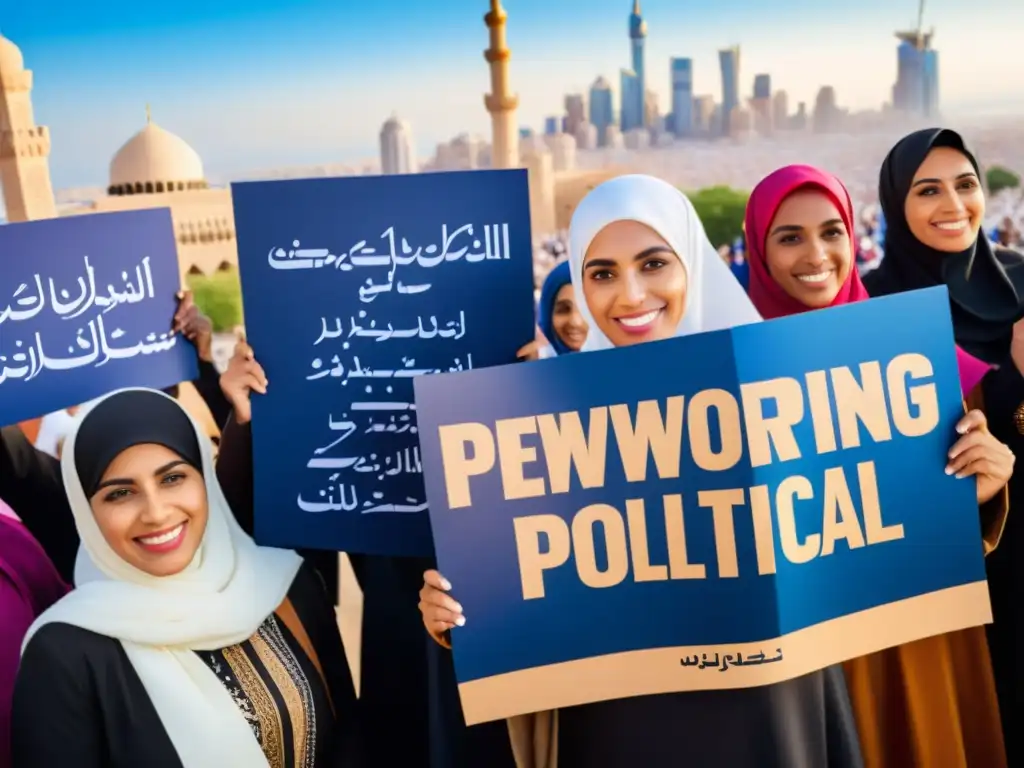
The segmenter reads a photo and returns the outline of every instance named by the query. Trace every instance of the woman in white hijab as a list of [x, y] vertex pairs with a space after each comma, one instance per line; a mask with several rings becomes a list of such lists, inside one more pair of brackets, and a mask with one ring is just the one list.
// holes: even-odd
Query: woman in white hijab
[[[862, 763], [851, 709], [841, 670], [831, 669], [785, 683], [761, 688], [646, 696], [596, 703], [509, 721], [513, 749], [519, 768], [720, 768], [858, 768]], [[570, 257], [578, 307], [589, 325], [588, 337], [581, 351], [592, 351], [728, 328], [761, 321], [750, 300], [708, 240], [690, 200], [670, 185], [652, 177], [632, 175], [615, 178], [597, 187], [582, 201], [573, 216], [570, 233]], [[449, 594], [452, 587], [436, 570], [426, 573], [420, 606], [427, 629], [439, 643], [448, 646], [448, 633], [466, 622], [459, 605]]]
[[352, 748], [354, 693], [331, 602], [320, 579], [293, 552], [257, 546], [238, 526], [217, 483], [210, 444], [203, 431], [173, 398], [154, 390], [131, 389], [109, 394], [83, 415], [67, 439], [61, 461], [63, 479], [81, 541], [73, 591], [40, 616], [28, 631], [13, 702], [13, 755], [15, 768], [261, 768], [326, 768], [344, 764]]

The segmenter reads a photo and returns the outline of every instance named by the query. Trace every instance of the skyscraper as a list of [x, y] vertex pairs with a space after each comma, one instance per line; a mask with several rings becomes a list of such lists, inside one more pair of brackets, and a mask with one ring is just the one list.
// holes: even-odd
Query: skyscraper
[[693, 73], [692, 60], [688, 58], [671, 58], [670, 63], [670, 79], [672, 91], [671, 108], [673, 133], [678, 137], [687, 137], [693, 134], [694, 121], [693, 116]]
[[562, 118], [557, 116], [549, 116], [545, 118], [545, 126], [544, 131], [545, 135], [552, 135], [560, 133], [562, 128]]
[[[645, 39], [647, 34], [647, 26], [641, 15], [640, 0], [634, 0], [632, 13], [629, 18], [629, 33], [631, 48], [632, 71], [637, 82], [636, 95], [632, 97], [635, 101], [635, 106], [629, 107], [640, 117], [641, 123], [632, 127], [643, 126], [644, 104], [646, 89], [644, 58]], [[625, 97], [623, 97], [623, 114], [627, 110]], [[625, 124], [622, 125], [623, 131], [629, 130]]]
[[789, 127], [789, 111], [788, 96], [785, 90], [780, 90], [775, 92], [772, 98], [772, 122], [774, 130], [784, 130]]
[[620, 73], [621, 106], [620, 127], [624, 135], [627, 131], [644, 126], [644, 96], [637, 74], [630, 69], [623, 69]]
[[596, 128], [598, 146], [606, 146], [608, 128], [614, 123], [614, 111], [611, 84], [603, 77], [598, 77], [591, 87], [590, 92], [589, 122]]
[[387, 175], [413, 173], [417, 172], [417, 162], [411, 130], [408, 124], [393, 115], [382, 127], [380, 134], [381, 171]]
[[838, 131], [841, 118], [841, 113], [837, 104], [835, 89], [827, 85], [821, 87], [818, 92], [816, 98], [813, 117], [813, 128], [816, 133], [828, 133]]
[[933, 31], [925, 32], [921, 31], [921, 19], [919, 14], [917, 30], [896, 32], [896, 36], [900, 43], [897, 49], [897, 78], [893, 88], [893, 107], [898, 111], [924, 117], [937, 117], [939, 105], [938, 52], [932, 48]]
[[754, 78], [753, 89], [753, 95], [754, 99], [771, 99], [771, 79], [770, 74], [761, 73], [763, 74], [756, 74]]
[[933, 117], [938, 116], [940, 104], [939, 99], [939, 91], [938, 52], [930, 48], [923, 52], [924, 107], [926, 116]]
[[722, 84], [721, 123], [721, 132], [726, 136], [729, 132], [729, 122], [731, 114], [739, 105], [739, 85], [740, 51], [739, 45], [719, 51]]
[[570, 94], [565, 96], [564, 102], [564, 106], [566, 114], [565, 127], [565, 132], [572, 135], [576, 134], [579, 128], [587, 119], [585, 104], [585, 100], [583, 94]]

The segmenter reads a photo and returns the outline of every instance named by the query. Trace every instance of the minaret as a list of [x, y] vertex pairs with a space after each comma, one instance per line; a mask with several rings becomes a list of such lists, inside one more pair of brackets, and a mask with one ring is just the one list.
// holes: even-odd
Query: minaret
[[21, 50], [0, 34], [0, 178], [6, 209], [6, 217], [9, 222], [19, 222], [38, 219], [55, 218], [57, 214], [49, 169], [50, 137], [47, 127], [35, 125], [31, 100], [32, 72], [25, 69]]
[[485, 105], [492, 118], [492, 167], [498, 169], [519, 167], [518, 133], [516, 123], [516, 111], [518, 104], [518, 97], [510, 92], [509, 79], [509, 62], [511, 53], [506, 44], [505, 30], [507, 15], [499, 0], [490, 0], [491, 11], [483, 18], [490, 32], [490, 46], [483, 54], [490, 66], [491, 78], [491, 92], [485, 96]]

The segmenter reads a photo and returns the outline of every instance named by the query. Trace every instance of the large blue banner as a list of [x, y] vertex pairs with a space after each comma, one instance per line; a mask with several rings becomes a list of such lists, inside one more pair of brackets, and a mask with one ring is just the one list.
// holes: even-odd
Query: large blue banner
[[254, 399], [255, 536], [262, 544], [387, 555], [433, 555], [422, 473], [411, 378], [441, 371], [466, 370], [509, 363], [534, 334], [533, 283], [527, 172], [510, 170], [242, 183], [232, 186], [248, 338], [269, 379], [268, 395]]
[[0, 226], [0, 425], [7, 425], [90, 400], [119, 388], [135, 386], [162, 388], [197, 377], [197, 361], [194, 347], [171, 330], [180, 282], [175, 238], [169, 209], [148, 210], [75, 216]]
[[463, 608], [467, 623], [451, 632], [465, 719], [470, 723], [601, 700], [674, 691], [755, 686], [786, 680], [868, 652], [991, 621], [974, 482], [945, 475], [946, 456], [963, 410], [946, 291], [939, 288], [686, 338], [495, 369], [426, 378], [416, 382], [423, 460], [438, 564]]

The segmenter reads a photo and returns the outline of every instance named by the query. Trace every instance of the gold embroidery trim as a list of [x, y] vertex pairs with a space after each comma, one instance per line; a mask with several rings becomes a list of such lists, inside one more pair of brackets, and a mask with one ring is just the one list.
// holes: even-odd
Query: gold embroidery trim
[[269, 673], [283, 700], [291, 723], [293, 739], [294, 761], [295, 768], [305, 768], [313, 757], [309, 752], [309, 713], [301, 685], [306, 682], [304, 673], [282, 640], [281, 644], [273, 643], [269, 630], [276, 627], [276, 621], [272, 616], [269, 622], [263, 625], [251, 641], [256, 654]]
[[222, 650], [223, 655], [243, 690], [252, 702], [261, 727], [263, 738], [262, 749], [267, 759], [270, 768], [285, 768], [283, 741], [283, 727], [278, 709], [270, 692], [249, 658], [240, 646], [231, 646]]
[[1014, 412], [1013, 419], [1015, 426], [1019, 434], [1024, 435], [1024, 402], [1022, 402]]

